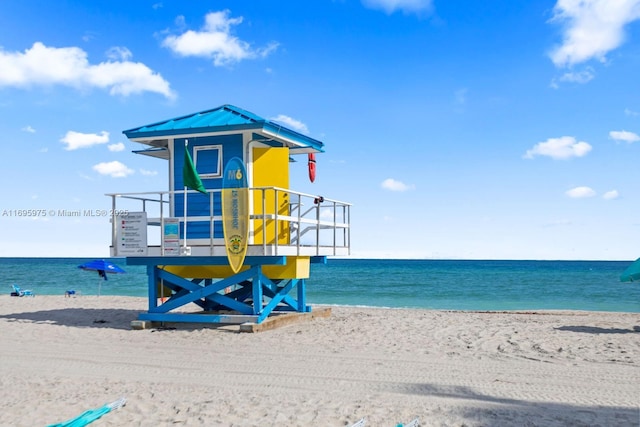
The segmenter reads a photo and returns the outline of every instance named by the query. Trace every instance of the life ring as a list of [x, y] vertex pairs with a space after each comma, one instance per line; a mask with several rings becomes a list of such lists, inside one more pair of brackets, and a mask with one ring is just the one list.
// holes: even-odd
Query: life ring
[[311, 182], [314, 182], [316, 175], [316, 166], [315, 153], [309, 153], [308, 156], [308, 162], [309, 178]]

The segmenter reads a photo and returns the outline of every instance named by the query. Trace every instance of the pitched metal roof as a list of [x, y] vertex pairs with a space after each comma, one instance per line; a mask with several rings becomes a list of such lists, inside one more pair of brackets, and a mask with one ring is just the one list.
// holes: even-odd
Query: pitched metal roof
[[149, 144], [153, 141], [162, 137], [179, 136], [187, 136], [220, 132], [252, 130], [260, 135], [260, 139], [274, 141], [293, 148], [306, 149], [310, 151], [324, 151], [322, 142], [302, 134], [232, 105], [227, 104], [216, 108], [147, 125], [123, 131], [128, 138], [135, 141]]

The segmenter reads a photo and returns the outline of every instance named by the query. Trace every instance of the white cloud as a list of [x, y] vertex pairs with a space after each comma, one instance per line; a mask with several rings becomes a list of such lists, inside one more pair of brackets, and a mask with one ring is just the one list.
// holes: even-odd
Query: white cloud
[[93, 169], [100, 174], [109, 176], [117, 178], [125, 177], [134, 173], [134, 170], [130, 169], [125, 165], [118, 161], [113, 161], [111, 162], [104, 162], [94, 165]]
[[255, 49], [248, 43], [231, 34], [232, 26], [242, 23], [244, 17], [234, 18], [229, 18], [229, 10], [208, 13], [205, 17], [205, 24], [200, 31], [189, 30], [178, 36], [173, 35], [166, 37], [161, 44], [182, 56], [192, 56], [208, 58], [212, 58], [215, 66], [222, 66], [232, 64], [242, 60], [268, 56], [272, 52], [278, 47], [278, 43], [273, 42], [262, 48]]
[[588, 198], [593, 197], [597, 194], [594, 190], [589, 187], [584, 186], [580, 186], [569, 190], [565, 193], [568, 197], [573, 198]]
[[606, 61], [605, 55], [610, 51], [620, 46], [624, 41], [624, 26], [640, 18], [640, 0], [558, 0], [554, 8], [554, 14], [552, 21], [564, 23], [563, 43], [551, 52], [550, 56], [554, 64], [559, 67], [571, 66], [594, 58], [601, 61]]
[[613, 131], [609, 132], [609, 134], [610, 138], [615, 140], [618, 141], [623, 141], [629, 143], [640, 141], [640, 136], [635, 133], [623, 130], [621, 131]]
[[619, 194], [617, 190], [612, 190], [605, 193], [604, 193], [602, 197], [606, 200], [610, 200], [617, 199], [619, 196]]
[[551, 87], [555, 89], [559, 87], [559, 82], [565, 82], [581, 84], [585, 84], [590, 81], [595, 77], [595, 73], [592, 67], [588, 67], [583, 70], [578, 72], [569, 72], [565, 73], [561, 76], [552, 80]]
[[429, 11], [432, 6], [432, 0], [362, 0], [363, 5], [368, 8], [382, 10], [389, 14], [390, 14], [398, 10], [408, 13], [415, 13]]
[[107, 58], [111, 60], [116, 61], [120, 60], [125, 61], [129, 60], [133, 55], [129, 48], [116, 46], [109, 49], [106, 54]]
[[120, 142], [117, 143], [108, 145], [108, 147], [109, 151], [114, 152], [119, 152], [124, 150], [125, 148], [125, 147], [124, 143]]
[[320, 213], [320, 218], [324, 220], [333, 220], [334, 218], [334, 213], [333, 209], [322, 209]]
[[401, 192], [407, 191], [414, 188], [415, 187], [407, 185], [400, 181], [390, 178], [384, 180], [381, 184], [382, 188], [387, 190]]
[[139, 169], [140, 173], [144, 176], [154, 176], [158, 175], [158, 172], [156, 171], [152, 171], [144, 169]]
[[462, 105], [466, 104], [468, 89], [464, 88], [460, 89], [458, 89], [455, 93], [455, 103], [458, 105]]
[[[5, 52], [0, 49], [0, 87], [7, 86], [23, 88], [38, 85], [64, 85], [79, 89], [90, 87], [95, 87], [109, 90], [110, 95], [121, 95], [126, 96], [147, 91], [161, 94], [168, 98], [174, 98], [174, 94], [171, 90], [168, 82], [145, 65], [139, 62], [121, 61], [109, 61], [93, 65], [88, 62], [87, 53], [77, 47], [58, 48], [48, 47], [37, 41], [32, 47], [24, 52]], [[120, 56], [124, 54], [121, 47]]]
[[64, 149], [69, 151], [93, 146], [94, 145], [108, 143], [109, 139], [109, 132], [103, 131], [99, 134], [92, 133], [86, 134], [69, 130], [64, 137], [60, 139], [61, 142], [67, 145]]
[[37, 131], [31, 126], [30, 125], [23, 127], [21, 130], [28, 133], [34, 133]]
[[527, 159], [532, 159], [536, 156], [547, 156], [556, 159], [567, 159], [573, 157], [582, 157], [592, 150], [591, 145], [583, 141], [577, 142], [574, 137], [565, 136], [558, 138], [551, 138], [544, 142], [537, 143], [532, 149], [528, 150], [523, 157]]
[[625, 115], [634, 117], [639, 116], [640, 116], [640, 112], [637, 112], [627, 108], [625, 108]]
[[268, 119], [272, 121], [278, 122], [295, 130], [302, 133], [306, 134], [310, 133], [306, 124], [300, 121], [285, 115], [280, 114], [278, 116]]

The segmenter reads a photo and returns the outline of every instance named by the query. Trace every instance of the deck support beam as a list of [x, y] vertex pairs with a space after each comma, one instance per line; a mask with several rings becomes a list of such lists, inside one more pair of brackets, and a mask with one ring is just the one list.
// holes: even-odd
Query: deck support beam
[[[223, 323], [240, 324], [250, 322], [258, 324], [264, 322], [272, 313], [285, 311], [303, 313], [311, 312], [311, 307], [306, 304], [306, 282], [305, 278], [279, 279], [271, 279], [264, 274], [263, 265], [285, 265], [285, 257], [258, 257], [260, 262], [244, 270], [222, 279], [207, 277], [196, 277], [192, 278], [182, 277], [166, 270], [165, 266], [174, 265], [175, 260], [162, 258], [162, 264], [158, 264], [159, 259], [146, 258], [127, 258], [127, 264], [147, 265], [149, 301], [148, 313], [139, 314], [139, 320], [157, 322], [212, 323]], [[181, 265], [194, 265], [202, 261], [187, 257], [179, 257]], [[171, 296], [164, 300], [159, 290], [161, 286], [171, 290]], [[198, 306], [202, 310], [189, 313], [185, 307], [191, 304]], [[207, 259], [208, 265], [222, 265], [220, 260]]]

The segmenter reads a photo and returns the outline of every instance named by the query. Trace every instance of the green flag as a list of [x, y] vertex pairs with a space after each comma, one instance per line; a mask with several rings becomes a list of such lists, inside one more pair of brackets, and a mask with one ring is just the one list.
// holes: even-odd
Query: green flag
[[205, 194], [207, 193], [205, 188], [196, 170], [190, 155], [189, 150], [187, 145], [185, 145], [185, 153], [183, 171], [183, 178], [184, 186], [202, 193]]

